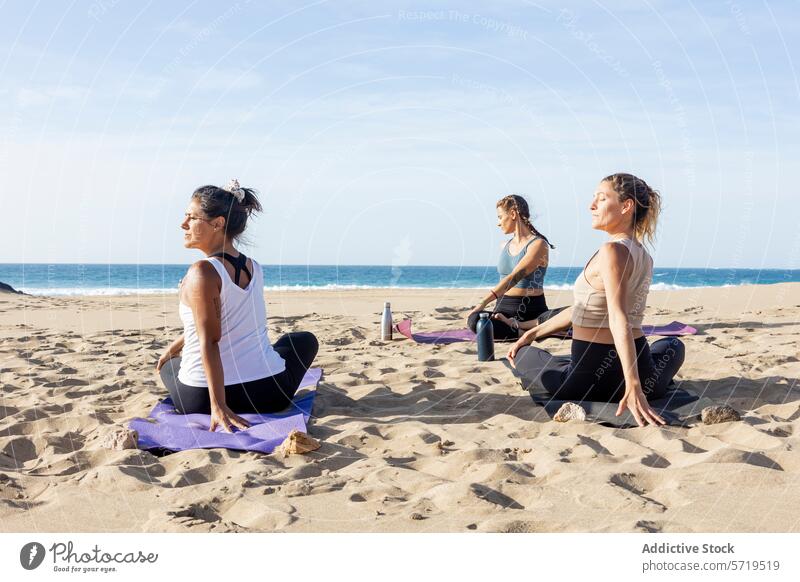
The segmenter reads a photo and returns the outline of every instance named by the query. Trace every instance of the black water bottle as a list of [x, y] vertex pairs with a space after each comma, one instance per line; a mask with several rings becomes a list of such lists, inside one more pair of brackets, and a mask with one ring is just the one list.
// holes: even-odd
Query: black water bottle
[[494, 341], [493, 326], [488, 313], [481, 313], [477, 323], [476, 330], [478, 353], [478, 361], [494, 361]]

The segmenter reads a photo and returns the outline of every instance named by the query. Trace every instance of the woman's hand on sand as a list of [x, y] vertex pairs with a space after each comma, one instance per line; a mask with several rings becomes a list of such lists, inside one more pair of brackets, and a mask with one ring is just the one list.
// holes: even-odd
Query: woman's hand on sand
[[225, 432], [231, 433], [234, 426], [242, 430], [246, 429], [250, 426], [248, 422], [236, 414], [229, 408], [225, 405], [212, 407], [211, 412], [211, 418], [209, 430], [213, 433], [217, 427], [222, 427]]
[[666, 424], [665, 420], [654, 411], [650, 406], [641, 388], [636, 388], [625, 393], [619, 404], [616, 414], [616, 416], [620, 416], [626, 408], [628, 408], [639, 426], [642, 427], [648, 424], [652, 424], [657, 426]]

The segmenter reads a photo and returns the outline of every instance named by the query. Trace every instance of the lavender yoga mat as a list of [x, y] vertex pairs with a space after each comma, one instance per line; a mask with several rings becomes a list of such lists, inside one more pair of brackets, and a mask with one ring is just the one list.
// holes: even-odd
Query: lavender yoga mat
[[659, 326], [643, 325], [642, 330], [645, 335], [672, 336], [678, 336], [693, 335], [697, 333], [697, 329], [689, 325], [676, 321], [674, 321], [668, 324]]
[[[245, 413], [240, 415], [252, 425], [247, 429], [229, 433], [220, 428], [213, 432], [209, 432], [210, 414], [192, 414], [184, 415], [177, 413], [170, 398], [164, 399], [155, 406], [147, 418], [137, 418], [130, 421], [129, 428], [138, 432], [138, 445], [140, 449], [163, 449], [175, 451], [194, 449], [223, 448], [270, 453], [284, 440], [294, 428], [305, 433], [316, 393], [315, 389], [308, 393], [296, 396], [288, 410], [280, 413], [266, 414]], [[300, 388], [316, 387], [322, 375], [322, 368], [314, 368], [307, 371], [301, 383]]]
[[398, 332], [410, 339], [418, 343], [431, 344], [447, 344], [468, 341], [474, 341], [475, 335], [471, 330], [465, 329], [420, 333], [412, 333], [411, 328], [411, 319], [404, 319], [395, 326]]
[[[432, 332], [414, 333], [411, 328], [412, 323], [411, 319], [404, 319], [395, 326], [396, 330], [406, 337], [418, 343], [429, 344], [448, 344], [457, 342], [474, 341], [475, 335], [470, 329], [464, 329]], [[693, 335], [697, 333], [696, 328], [677, 321], [674, 321], [666, 325], [642, 325], [644, 335], [671, 336]], [[563, 337], [570, 337], [569, 333]]]

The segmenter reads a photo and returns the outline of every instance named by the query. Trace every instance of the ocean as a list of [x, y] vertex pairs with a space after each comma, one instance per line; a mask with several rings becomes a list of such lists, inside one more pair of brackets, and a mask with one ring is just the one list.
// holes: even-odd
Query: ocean
[[[495, 266], [401, 266], [263, 265], [265, 290], [323, 290], [389, 288], [430, 289], [483, 288], [494, 285], [499, 278]], [[128, 295], [166, 293], [176, 293], [179, 282], [189, 265], [129, 264], [38, 264], [0, 264], [0, 281], [26, 293], [37, 295]], [[665, 290], [698, 287], [713, 287], [800, 282], [800, 269], [743, 269], [655, 268], [651, 290]], [[551, 289], [571, 289], [582, 267], [549, 267], [544, 286]]]

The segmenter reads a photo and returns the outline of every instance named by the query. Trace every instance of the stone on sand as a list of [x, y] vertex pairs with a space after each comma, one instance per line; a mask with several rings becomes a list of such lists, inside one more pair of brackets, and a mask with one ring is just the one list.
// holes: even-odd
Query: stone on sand
[[738, 411], [728, 405], [715, 405], [713, 406], [708, 406], [701, 411], [701, 419], [704, 424], [709, 425], [727, 422], [738, 421], [742, 419]]
[[107, 449], [114, 450], [137, 449], [138, 434], [137, 431], [120, 427], [116, 427], [107, 432], [102, 438], [101, 443], [101, 447]]
[[553, 420], [557, 422], [582, 421], [586, 421], [586, 410], [581, 406], [572, 402], [568, 402], [563, 404], [553, 417]]
[[321, 445], [317, 440], [305, 433], [294, 429], [290, 433], [279, 447], [284, 458], [292, 454], [302, 454], [319, 449]]

